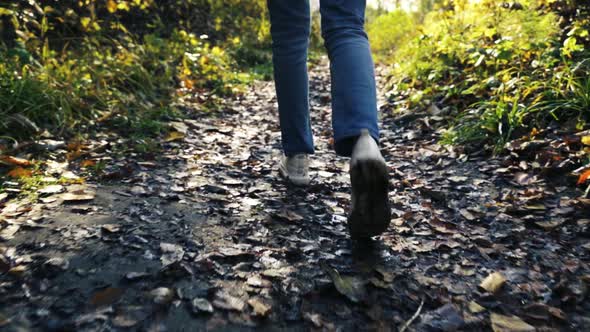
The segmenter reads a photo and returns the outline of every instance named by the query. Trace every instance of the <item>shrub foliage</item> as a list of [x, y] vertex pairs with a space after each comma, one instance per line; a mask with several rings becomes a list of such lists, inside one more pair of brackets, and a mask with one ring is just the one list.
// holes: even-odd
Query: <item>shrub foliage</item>
[[[444, 138], [447, 143], [486, 143], [500, 150], [507, 141], [537, 128], [542, 128], [554, 120], [582, 128], [590, 121], [590, 84], [588, 77], [590, 47], [590, 6], [586, 1], [570, 0], [525, 0], [517, 2], [455, 0], [457, 1], [437, 1], [433, 10], [423, 15], [423, 20], [409, 31], [406, 24], [385, 23], [390, 17], [375, 20], [369, 26], [369, 33], [376, 50], [386, 57], [391, 65], [390, 91], [400, 108], [411, 109], [426, 107], [432, 103], [455, 116]], [[398, 36], [410, 35], [409, 41], [396, 44]], [[408, 19], [397, 18], [398, 23]]]
[[0, 6], [0, 135], [21, 141], [45, 130], [63, 135], [86, 126], [108, 121], [127, 129], [159, 131], [158, 120], [175, 114], [174, 102], [183, 91], [194, 93], [208, 91], [207, 95], [222, 95], [235, 92], [237, 86], [249, 78], [239, 70], [245, 66], [258, 64], [268, 60], [268, 26], [264, 1], [218, 0], [68, 0], [50, 1], [31, 0], [3, 2]]

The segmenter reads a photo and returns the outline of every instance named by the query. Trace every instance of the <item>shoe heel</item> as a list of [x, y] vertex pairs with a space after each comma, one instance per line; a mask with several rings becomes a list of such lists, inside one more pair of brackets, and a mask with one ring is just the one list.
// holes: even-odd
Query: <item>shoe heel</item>
[[389, 182], [387, 169], [385, 164], [376, 160], [365, 160], [359, 162], [351, 168], [351, 184], [356, 194], [348, 221], [349, 231], [353, 239], [359, 239], [367, 238], [381, 234], [387, 229], [390, 223], [391, 215], [388, 196]]

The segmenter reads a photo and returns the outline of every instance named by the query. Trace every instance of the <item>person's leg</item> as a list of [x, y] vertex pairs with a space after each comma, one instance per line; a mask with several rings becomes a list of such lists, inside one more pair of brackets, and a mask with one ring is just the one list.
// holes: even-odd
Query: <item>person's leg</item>
[[365, 0], [320, 0], [320, 9], [322, 17], [322, 32], [330, 60], [332, 91], [332, 118], [336, 151], [339, 155], [350, 156], [351, 206], [348, 222], [349, 230], [353, 239], [365, 239], [382, 233], [389, 227], [391, 212], [388, 196], [389, 177], [386, 163], [381, 154], [377, 142], [379, 135], [377, 119], [376, 92], [374, 69], [367, 36], [364, 29]]
[[330, 60], [332, 91], [332, 120], [336, 151], [339, 155], [350, 156], [356, 139], [364, 128], [368, 129], [370, 134], [377, 141], [379, 137], [379, 131], [377, 121], [377, 108], [374, 66], [370, 51], [368, 39], [364, 29], [364, 23], [366, 0], [320, 0], [320, 7], [322, 22], [322, 33]]
[[307, 62], [307, 54], [310, 31], [310, 9], [308, 0], [267, 0], [270, 15], [274, 73], [277, 97], [279, 106], [279, 112], [283, 151], [288, 157], [303, 153], [311, 155], [314, 151], [312, 132], [310, 124], [309, 109]]

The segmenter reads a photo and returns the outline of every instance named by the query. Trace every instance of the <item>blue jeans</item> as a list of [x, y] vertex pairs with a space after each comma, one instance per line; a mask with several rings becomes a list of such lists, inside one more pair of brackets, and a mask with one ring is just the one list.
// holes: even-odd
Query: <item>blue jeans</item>
[[[364, 30], [364, 21], [366, 0], [320, 0], [320, 7], [322, 34], [330, 61], [332, 106], [332, 122], [336, 154], [350, 156], [353, 145], [363, 128], [367, 128], [376, 141], [379, 136], [374, 69], [367, 36]], [[310, 32], [310, 9], [308, 0], [267, 0], [270, 14], [274, 73], [284, 154], [291, 155], [302, 153], [313, 154], [314, 148], [309, 113], [309, 102], [307, 64], [307, 54]]]

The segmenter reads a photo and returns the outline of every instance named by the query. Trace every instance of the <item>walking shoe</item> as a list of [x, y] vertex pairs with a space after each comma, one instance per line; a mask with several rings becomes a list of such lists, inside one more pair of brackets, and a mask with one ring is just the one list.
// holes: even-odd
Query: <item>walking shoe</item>
[[388, 228], [391, 218], [391, 213], [388, 195], [389, 179], [386, 163], [380, 152], [378, 145], [370, 135], [367, 129], [363, 129], [360, 136], [354, 146], [350, 162], [350, 175], [352, 191], [351, 200], [351, 211], [348, 220], [348, 226], [352, 239], [366, 239], [381, 234]]
[[279, 170], [281, 175], [287, 179], [292, 183], [299, 186], [304, 186], [310, 183], [308, 154], [297, 154], [293, 156], [288, 156], [282, 155]]

